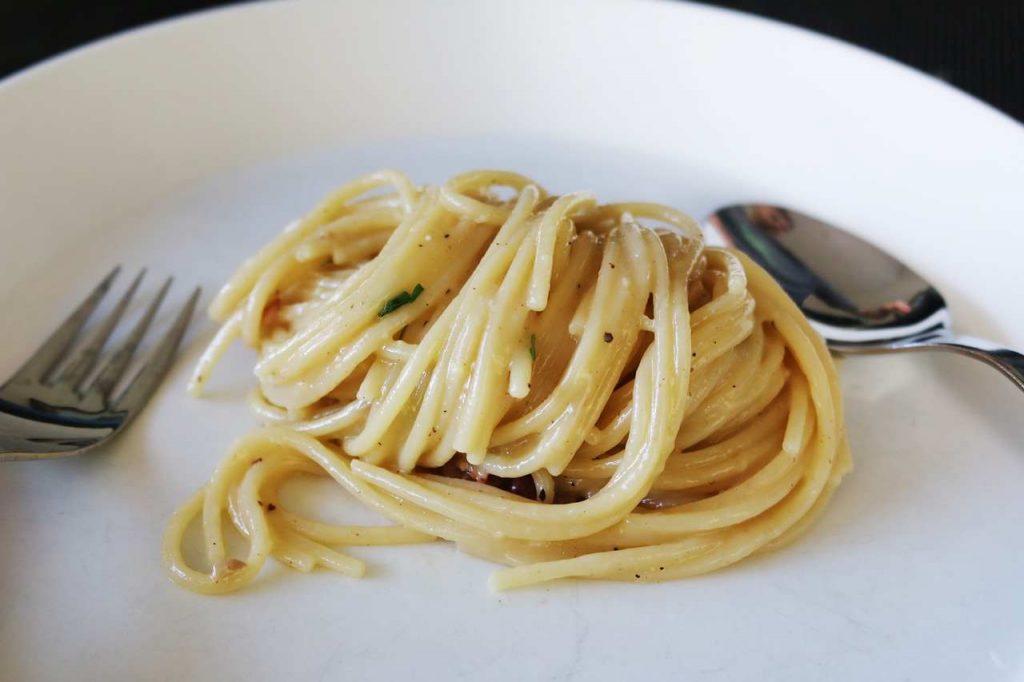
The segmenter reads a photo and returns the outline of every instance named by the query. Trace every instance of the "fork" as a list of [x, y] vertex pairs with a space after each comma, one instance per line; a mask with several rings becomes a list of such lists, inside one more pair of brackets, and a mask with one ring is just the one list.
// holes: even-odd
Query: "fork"
[[71, 314], [34, 353], [0, 388], [0, 461], [43, 459], [76, 455], [104, 443], [126, 427], [145, 405], [168, 371], [190, 320], [201, 290], [195, 289], [142, 367], [123, 390], [114, 395], [140, 342], [150, 326], [172, 282], [172, 278], [167, 279], [123, 342], [112, 352], [90, 381], [105, 346], [145, 275], [145, 269], [139, 273], [115, 306], [59, 372], [55, 371], [75, 344], [75, 340], [91, 315], [110, 289], [120, 270], [117, 266], [103, 279]]

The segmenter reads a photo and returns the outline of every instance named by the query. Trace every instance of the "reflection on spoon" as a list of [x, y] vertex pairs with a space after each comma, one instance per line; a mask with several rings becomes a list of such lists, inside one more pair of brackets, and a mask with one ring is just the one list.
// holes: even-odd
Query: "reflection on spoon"
[[1024, 355], [987, 341], [953, 334], [947, 307], [941, 293], [904, 264], [873, 245], [845, 231], [806, 214], [767, 204], [737, 204], [716, 211], [705, 221], [709, 236], [743, 252], [772, 274], [834, 350], [849, 353], [868, 353], [933, 349], [957, 352], [991, 364], [1024, 391]]

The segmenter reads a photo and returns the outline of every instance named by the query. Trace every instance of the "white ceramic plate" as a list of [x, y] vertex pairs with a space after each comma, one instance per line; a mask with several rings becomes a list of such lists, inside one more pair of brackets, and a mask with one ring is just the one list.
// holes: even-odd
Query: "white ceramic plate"
[[[890, 61], [811, 34], [738, 14], [675, 3], [390, 2], [274, 3], [213, 12], [128, 34], [58, 59], [0, 84], [0, 305], [4, 328], [0, 375], [10, 372], [79, 296], [81, 283], [95, 281], [111, 264], [144, 265], [214, 291], [242, 258], [333, 186], [366, 169], [394, 165], [427, 182], [468, 167], [510, 167], [531, 174], [556, 191], [591, 187], [604, 199], [657, 199], [700, 215], [727, 201], [764, 197], [827, 216], [905, 257], [946, 292], [963, 331], [1024, 346], [1021, 257], [1024, 252], [1024, 128], [974, 100]], [[166, 581], [159, 560], [159, 539], [171, 510], [207, 477], [233, 439], [255, 424], [241, 402], [250, 382], [248, 354], [236, 350], [215, 377], [208, 401], [191, 401], [183, 390], [188, 367], [213, 329], [205, 320], [194, 327], [183, 358], [142, 418], [112, 447], [79, 459], [0, 466], [0, 678], [7, 680], [573, 679], [846, 680], [1023, 680], [1024, 671], [1024, 398], [994, 372], [967, 360], [922, 355], [848, 360], [841, 369], [856, 467], [817, 526], [799, 544], [715, 575], [670, 584], [634, 585], [570, 582], [494, 596], [485, 587], [491, 566], [441, 545], [363, 550], [372, 570], [361, 582], [322, 572], [305, 576], [270, 567], [255, 587], [224, 599], [194, 596]]]

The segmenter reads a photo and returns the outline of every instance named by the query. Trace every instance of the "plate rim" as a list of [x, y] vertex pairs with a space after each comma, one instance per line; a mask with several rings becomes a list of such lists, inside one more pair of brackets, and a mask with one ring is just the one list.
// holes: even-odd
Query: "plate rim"
[[[776, 19], [737, 9], [710, 5], [690, 0], [591, 0], [620, 5], [631, 4], [635, 7], [683, 7], [683, 11], [704, 12], [726, 20], [758, 24], [811, 41], [817, 41], [821, 47], [848, 52], [851, 57], [876, 62], [877, 66], [901, 72], [904, 76], [928, 85], [935, 90], [971, 103], [1004, 123], [1008, 123], [1024, 136], [1024, 121], [1019, 121], [981, 98], [918, 68], [887, 55], [838, 37]], [[61, 51], [10, 73], [0, 79], [0, 101], [12, 89], [62, 67], [67, 63], [93, 52], [104, 50], [128, 40], [145, 39], [149, 34], [174, 30], [183, 24], [208, 21], [222, 16], [261, 11], [305, 11], [306, 7], [333, 4], [328, 0], [252, 0], [245, 2], [203, 8], [125, 28]], [[574, 0], [545, 0], [565, 5], [574, 4]], [[352, 4], [355, 0], [343, 0]]]

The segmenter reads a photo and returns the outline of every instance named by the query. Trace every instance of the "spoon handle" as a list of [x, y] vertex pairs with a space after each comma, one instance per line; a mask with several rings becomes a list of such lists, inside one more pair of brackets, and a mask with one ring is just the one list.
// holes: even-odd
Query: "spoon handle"
[[972, 337], [951, 335], [947, 337], [925, 342], [925, 345], [938, 349], [951, 351], [985, 362], [1002, 373], [1024, 392], [1024, 355], [989, 341]]
[[[877, 347], [878, 351], [892, 350], [899, 351], [922, 350], [942, 350], [954, 352], [983, 362], [998, 370], [1024, 392], [1024, 355], [995, 343], [974, 337], [956, 335], [944, 330], [930, 332], [895, 343]], [[853, 349], [846, 348], [848, 352]]]

